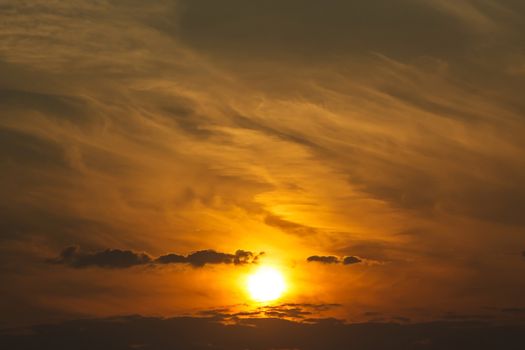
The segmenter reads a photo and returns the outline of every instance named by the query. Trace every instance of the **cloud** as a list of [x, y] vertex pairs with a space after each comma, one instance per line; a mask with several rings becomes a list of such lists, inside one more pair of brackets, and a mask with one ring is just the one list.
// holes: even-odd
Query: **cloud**
[[71, 246], [64, 249], [57, 258], [50, 259], [49, 262], [66, 265], [75, 268], [95, 267], [110, 268], [127, 268], [139, 265], [154, 264], [164, 265], [169, 264], [188, 264], [197, 267], [202, 267], [208, 264], [229, 264], [240, 265], [252, 263], [256, 263], [260, 257], [265, 253], [263, 252], [256, 254], [249, 251], [242, 250], [238, 250], [233, 254], [218, 252], [212, 249], [196, 251], [186, 256], [173, 253], [162, 255], [156, 258], [151, 257], [149, 254], [136, 252], [129, 250], [109, 249], [99, 252], [95, 252], [89, 253], [81, 252], [78, 246]]
[[[243, 55], [270, 58], [281, 55], [285, 57], [307, 55], [312, 59], [330, 58], [337, 55], [376, 52], [403, 57], [419, 55], [449, 55], [459, 53], [469, 40], [469, 30], [452, 16], [435, 10], [423, 1], [399, 0], [394, 7], [387, 1], [360, 2], [346, 1], [334, 1], [327, 7], [317, 1], [290, 0], [274, 2], [270, 5], [263, 0], [259, 0], [248, 3], [241, 0], [226, 0], [219, 4], [212, 0], [181, 0], [180, 22], [178, 26], [170, 25], [157, 25], [159, 29], [177, 36], [189, 45], [199, 50], [224, 55], [236, 52]], [[437, 41], [444, 45], [433, 45]]]
[[167, 264], [186, 263], [187, 261], [187, 257], [185, 256], [172, 253], [168, 253], [170, 254], [163, 255], [158, 257], [155, 261], [156, 263], [163, 264]]
[[45, 166], [49, 169], [66, 171], [70, 170], [64, 156], [63, 150], [57, 142], [24, 132], [18, 130], [0, 126], [0, 157], [10, 160], [9, 168], [16, 170], [15, 165], [26, 166]]
[[307, 258], [307, 261], [310, 262], [317, 262], [325, 264], [336, 264], [340, 262], [338, 257], [334, 256], [319, 256], [315, 255]]
[[276, 318], [292, 320], [305, 319], [305, 317], [319, 317], [325, 313], [333, 310], [342, 306], [341, 304], [331, 303], [284, 303], [276, 305], [265, 305], [254, 307], [250, 307], [246, 308], [247, 305], [236, 305], [230, 308], [218, 308], [200, 311], [197, 313], [200, 315], [211, 316], [220, 321], [232, 323], [243, 319], [258, 318]]
[[358, 263], [362, 261], [362, 260], [357, 257], [353, 256], [348, 256], [343, 259], [343, 263], [344, 265], [348, 265]]
[[[463, 350], [496, 349], [505, 344], [506, 349], [525, 349], [524, 325], [494, 325], [488, 322], [451, 321], [407, 324], [405, 319], [398, 322], [373, 322], [354, 324], [347, 324], [335, 318], [313, 318], [301, 321], [282, 319], [278, 317], [268, 318], [244, 318], [233, 323], [223, 324], [213, 315], [202, 317], [177, 317], [171, 318], [131, 316], [86, 319], [43, 325], [0, 333], [0, 342], [5, 348], [22, 350], [39, 349], [62, 349], [73, 343], [77, 349], [130, 349], [134, 348], [161, 349], [230, 349], [234, 350], [247, 349], [302, 349], [306, 350], [335, 349], [384, 350], [419, 349], [438, 349]], [[305, 315], [299, 314], [299, 320]]]
[[314, 228], [284, 219], [276, 215], [268, 214], [265, 218], [264, 222], [268, 225], [278, 228], [285, 232], [301, 236], [314, 234], [318, 231]]
[[174, 254], [169, 254], [158, 257], [154, 262], [162, 264], [183, 263], [187, 263], [196, 267], [201, 267], [207, 264], [228, 264], [241, 265], [256, 262], [260, 256], [264, 254], [263, 252], [256, 254], [249, 251], [242, 250], [238, 250], [233, 254], [219, 252], [209, 249], [211, 250], [205, 250], [197, 251], [185, 256]]
[[315, 255], [307, 258], [307, 262], [316, 262], [324, 264], [338, 264], [349, 265], [359, 263], [363, 260], [355, 256], [347, 256], [341, 259], [335, 256], [319, 256]]
[[[525, 289], [521, 251], [496, 258], [500, 252], [522, 246], [525, 197], [525, 118], [524, 79], [523, 0], [465, 1], [414, 0], [332, 1], [329, 6], [320, 1], [212, 0], [93, 1], [5, 0], [0, 7], [0, 218], [1, 271], [13, 270], [0, 292], [0, 306], [21, 304], [13, 297], [25, 293], [23, 310], [42, 300], [64, 310], [61, 287], [70, 277], [24, 258], [17, 265], [5, 257], [17, 254], [8, 240], [24, 246], [37, 240], [43, 246], [62, 247], [73, 241], [84, 247], [115, 247], [115, 242], [167, 254], [160, 256], [132, 251], [72, 252], [56, 260], [67, 266], [161, 265], [202, 266], [209, 264], [238, 264], [258, 258], [245, 253], [166, 251], [165, 245], [206, 247], [209, 242], [263, 242], [290, 261], [325, 251], [338, 257], [337, 274], [346, 256], [356, 252], [366, 258], [356, 269], [374, 260], [407, 262], [371, 269], [349, 297], [346, 285], [321, 275], [312, 277], [319, 289], [334, 288], [334, 300], [363, 306], [369, 298], [376, 306], [441, 308], [425, 302], [431, 298], [456, 304], [468, 294], [471, 305], [518, 300]], [[89, 314], [106, 307], [90, 308], [100, 300], [78, 288], [74, 308]], [[122, 289], [136, 290], [129, 284], [142, 283], [142, 275], [132, 270]], [[104, 275], [86, 272], [85, 284], [105, 285]], [[176, 300], [188, 304], [197, 299], [197, 286]], [[482, 34], [493, 25], [506, 28], [496, 36]], [[133, 313], [137, 299], [129, 300], [122, 309]], [[428, 272], [423, 283], [413, 261]], [[36, 278], [21, 278], [34, 269], [40, 269]], [[160, 315], [172, 302], [159, 302]], [[143, 293], [155, 293], [150, 284], [144, 284]], [[385, 296], [384, 285], [397, 288]], [[396, 233], [417, 228], [410, 236]], [[50, 254], [40, 247], [36, 257]], [[409, 282], [396, 284], [401, 275]], [[50, 288], [39, 287], [48, 279]]]
[[90, 121], [89, 115], [96, 112], [92, 111], [90, 105], [85, 101], [79, 97], [55, 94], [35, 92], [34, 91], [14, 89], [6, 89], [0, 87], [0, 100], [2, 103], [2, 110], [12, 113], [17, 113], [31, 111], [38, 112], [59, 120], [69, 120], [76, 123], [85, 124]]
[[151, 262], [152, 258], [147, 253], [139, 253], [128, 250], [112, 249], [107, 249], [101, 252], [87, 253], [81, 252], [78, 246], [71, 246], [64, 249], [60, 254], [58, 258], [52, 260], [52, 262], [65, 265], [76, 268], [94, 267], [111, 268], [127, 268], [138, 265], [143, 265]]

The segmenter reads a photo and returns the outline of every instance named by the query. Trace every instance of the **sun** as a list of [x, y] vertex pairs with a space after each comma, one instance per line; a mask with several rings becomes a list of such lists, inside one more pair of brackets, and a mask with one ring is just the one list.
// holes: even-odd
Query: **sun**
[[247, 283], [247, 289], [252, 299], [258, 302], [269, 302], [277, 299], [282, 295], [286, 288], [285, 280], [281, 272], [274, 268], [265, 266], [267, 267], [261, 267], [252, 274], [248, 276]]

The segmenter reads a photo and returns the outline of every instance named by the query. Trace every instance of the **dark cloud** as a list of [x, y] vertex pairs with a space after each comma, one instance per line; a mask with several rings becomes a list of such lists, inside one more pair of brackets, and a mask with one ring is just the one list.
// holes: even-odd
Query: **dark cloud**
[[306, 350], [321, 349], [393, 350], [402, 349], [418, 349], [479, 350], [504, 348], [510, 350], [525, 349], [524, 326], [499, 326], [484, 322], [465, 322], [457, 321], [408, 324], [389, 323], [374, 323], [346, 324], [336, 319], [308, 319], [302, 322], [273, 318], [247, 318], [233, 324], [223, 324], [214, 317], [186, 317], [164, 318], [133, 316], [113, 317], [115, 318], [79, 320], [32, 327], [28, 329], [7, 330], [0, 333], [0, 342], [2, 348], [24, 350], [34, 349], [45, 350], [72, 348], [81, 350], [88, 349], [232, 349], [302, 349]]
[[186, 256], [171, 253], [169, 254], [163, 255], [157, 258], [155, 261], [160, 264], [166, 264], [180, 263], [184, 263], [188, 262]]
[[309, 262], [317, 262], [325, 264], [341, 264], [339, 263], [346, 265], [354, 264], [362, 262], [363, 261], [359, 258], [355, 256], [347, 256], [342, 259], [337, 258], [339, 257], [333, 256], [319, 256], [315, 255], [307, 258], [308, 263]]
[[128, 268], [133, 266], [146, 264], [151, 262], [152, 258], [147, 253], [139, 253], [128, 250], [112, 249], [108, 249], [101, 252], [87, 253], [81, 252], [78, 246], [72, 246], [64, 249], [58, 258], [51, 260], [55, 263], [67, 265], [76, 268], [82, 268], [95, 266], [105, 268]]
[[0, 88], [0, 110], [6, 113], [15, 113], [21, 111], [25, 112], [30, 111], [37, 111], [51, 118], [66, 120], [77, 123], [86, 123], [92, 118], [94, 112], [90, 110], [90, 105], [79, 97], [71, 96], [14, 89]]
[[216, 53], [243, 55], [257, 55], [265, 57], [299, 55], [304, 55], [304, 59], [318, 59], [322, 57], [336, 57], [342, 54], [354, 54], [375, 52], [402, 57], [417, 55], [449, 56], [463, 52], [471, 36], [467, 28], [454, 18], [431, 7], [428, 3], [400, 0], [394, 4], [390, 1], [378, 0], [363, 2], [332, 0], [328, 6], [320, 1], [302, 1], [298, 0], [268, 1], [260, 0], [247, 2], [240, 0], [229, 0], [218, 3], [211, 0], [182, 0], [181, 5], [180, 22], [177, 27], [167, 22], [155, 25], [160, 29], [179, 36], [192, 47]]
[[251, 263], [256, 263], [263, 252], [256, 254], [249, 251], [242, 250], [238, 250], [233, 254], [218, 252], [214, 250], [203, 250], [194, 252], [186, 256], [172, 253], [153, 258], [146, 253], [140, 253], [129, 250], [109, 249], [99, 252], [95, 252], [89, 253], [81, 252], [78, 246], [72, 246], [64, 249], [57, 258], [49, 260], [53, 263], [61, 264], [76, 268], [92, 267], [115, 268], [127, 268], [138, 265], [153, 264], [189, 264], [195, 267], [202, 267], [208, 264], [230, 264], [239, 265]]
[[212, 317], [223, 322], [230, 323], [245, 319], [256, 318], [269, 318], [267, 317], [294, 320], [304, 320], [308, 317], [313, 317], [312, 315], [319, 317], [325, 312], [329, 311], [342, 306], [341, 304], [325, 303], [314, 304], [312, 303], [282, 303], [284, 304], [272, 305], [265, 305], [254, 308], [245, 309], [217, 308], [209, 310], [205, 310], [198, 312], [198, 315]]
[[65, 159], [62, 147], [56, 142], [31, 134], [12, 129], [6, 128], [0, 126], [0, 159], [6, 162], [6, 166], [13, 168], [13, 171], [17, 170], [13, 165], [17, 163], [27, 166], [45, 166], [52, 169], [62, 168], [63, 170], [69, 167]]
[[307, 261], [310, 262], [318, 262], [326, 264], [336, 264], [340, 262], [338, 257], [334, 256], [319, 256], [315, 255], [307, 258]]
[[188, 255], [187, 260], [191, 265], [199, 267], [203, 266], [206, 264], [218, 264], [222, 263], [227, 264], [245, 264], [250, 262], [254, 259], [256, 255], [251, 252], [242, 250], [237, 250], [235, 254], [230, 254], [217, 252], [213, 250], [204, 250], [202, 251], [198, 251]]
[[325, 153], [328, 151], [317, 143], [313, 139], [295, 132], [287, 130], [266, 124], [261, 121], [257, 121], [254, 117], [250, 118], [242, 115], [234, 115], [232, 118], [233, 123], [238, 127], [259, 132], [265, 134], [278, 138], [284, 141], [302, 145], [317, 151], [319, 153]]
[[265, 223], [270, 226], [278, 228], [285, 232], [301, 236], [314, 234], [318, 231], [315, 228], [304, 225], [290, 221], [284, 219], [276, 215], [268, 214], [265, 218]]
[[214, 250], [200, 250], [185, 256], [174, 254], [169, 254], [158, 257], [155, 262], [162, 264], [183, 263], [187, 263], [196, 267], [201, 267], [207, 264], [231, 264], [240, 265], [250, 263], [255, 263], [263, 253], [256, 254], [249, 251], [238, 250], [233, 254], [218, 252]]
[[354, 256], [348, 256], [343, 259], [343, 263], [344, 265], [348, 265], [358, 263], [362, 261], [362, 260]]

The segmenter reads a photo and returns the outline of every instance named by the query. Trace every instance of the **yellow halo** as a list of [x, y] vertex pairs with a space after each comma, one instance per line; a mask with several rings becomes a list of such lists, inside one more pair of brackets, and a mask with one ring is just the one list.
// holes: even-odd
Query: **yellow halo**
[[261, 267], [247, 278], [247, 289], [252, 299], [258, 302], [265, 302], [272, 301], [279, 298], [285, 290], [286, 286], [284, 278], [281, 272], [274, 268], [265, 266], [267, 267]]

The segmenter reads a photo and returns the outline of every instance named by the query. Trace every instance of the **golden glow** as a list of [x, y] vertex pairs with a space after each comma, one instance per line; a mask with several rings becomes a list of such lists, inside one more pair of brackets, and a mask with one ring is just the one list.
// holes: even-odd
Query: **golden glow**
[[285, 290], [286, 286], [284, 278], [281, 272], [274, 268], [270, 267], [261, 267], [247, 278], [247, 289], [252, 299], [258, 302], [266, 302], [275, 300], [279, 298]]

